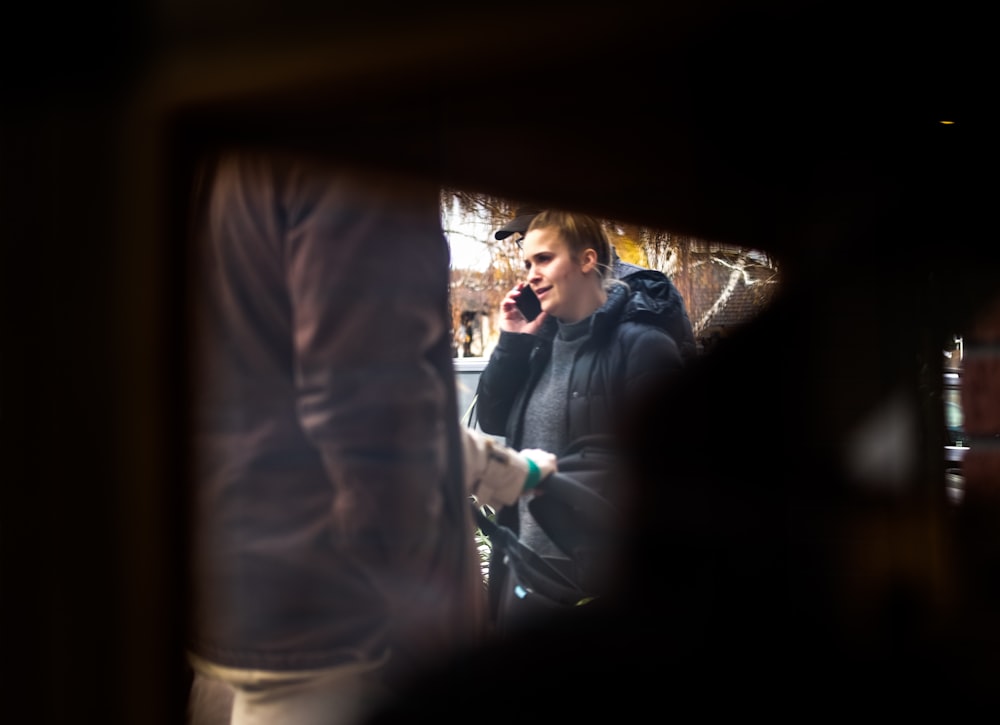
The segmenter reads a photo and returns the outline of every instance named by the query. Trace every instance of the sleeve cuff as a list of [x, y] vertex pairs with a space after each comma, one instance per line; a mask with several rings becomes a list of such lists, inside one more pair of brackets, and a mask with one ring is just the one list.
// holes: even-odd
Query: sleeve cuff
[[532, 459], [525, 457], [528, 465], [528, 474], [523, 487], [523, 490], [530, 490], [536, 488], [540, 482], [542, 477], [540, 468]]

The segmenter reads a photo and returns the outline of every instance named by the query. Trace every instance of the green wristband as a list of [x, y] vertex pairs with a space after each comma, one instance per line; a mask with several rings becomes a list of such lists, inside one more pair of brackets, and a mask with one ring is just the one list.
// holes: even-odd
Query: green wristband
[[525, 457], [528, 464], [528, 474], [523, 487], [523, 490], [530, 490], [537, 487], [541, 480], [541, 471], [537, 464], [532, 459]]

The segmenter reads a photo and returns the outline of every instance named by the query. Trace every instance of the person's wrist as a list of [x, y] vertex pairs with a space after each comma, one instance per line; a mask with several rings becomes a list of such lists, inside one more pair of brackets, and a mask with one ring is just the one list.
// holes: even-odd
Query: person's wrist
[[538, 487], [546, 478], [557, 470], [558, 466], [556, 456], [550, 452], [539, 449], [523, 449], [520, 453], [527, 467], [527, 476], [522, 490], [526, 491]]
[[542, 473], [540, 467], [529, 457], [525, 457], [528, 467], [528, 471], [523, 488], [525, 491], [534, 489], [538, 486], [542, 478]]

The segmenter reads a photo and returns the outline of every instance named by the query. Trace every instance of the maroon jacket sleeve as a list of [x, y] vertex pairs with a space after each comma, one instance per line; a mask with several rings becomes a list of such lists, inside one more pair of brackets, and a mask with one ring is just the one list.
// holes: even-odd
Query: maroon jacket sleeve
[[303, 430], [320, 452], [334, 492], [335, 529], [345, 545], [358, 538], [391, 556], [418, 557], [429, 549], [437, 532], [446, 462], [443, 422], [450, 413], [441, 378], [428, 359], [429, 350], [445, 333], [448, 280], [448, 249], [436, 213], [436, 190], [425, 190], [430, 198], [415, 197], [413, 188], [396, 188], [382, 178], [366, 184], [356, 175], [344, 180], [297, 167], [289, 170], [287, 185], [279, 201], [288, 227], [282, 253], [293, 315], [294, 367], [299, 417]]

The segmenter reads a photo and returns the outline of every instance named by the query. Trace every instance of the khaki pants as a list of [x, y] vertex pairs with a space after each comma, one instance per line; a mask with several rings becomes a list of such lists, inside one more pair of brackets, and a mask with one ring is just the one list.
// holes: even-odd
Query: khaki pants
[[195, 673], [189, 702], [188, 725], [353, 725], [360, 725], [377, 708], [387, 700], [388, 692], [379, 679], [379, 671], [384, 662], [357, 664], [319, 670], [284, 672], [249, 670], [222, 667], [192, 656], [191, 660]]

